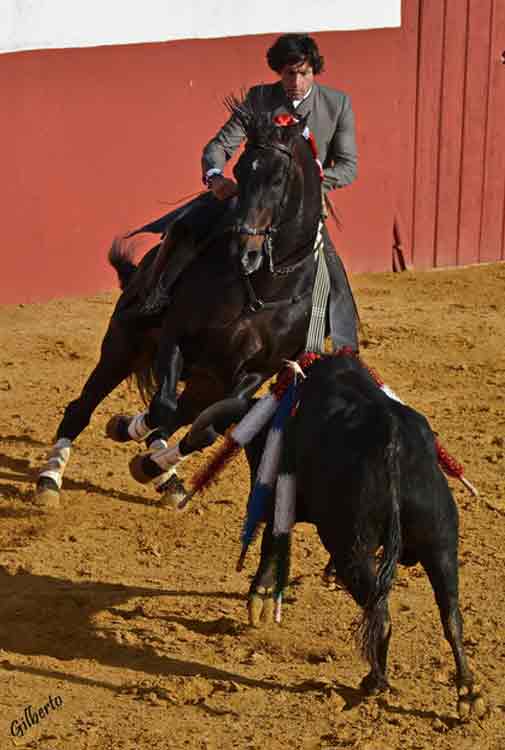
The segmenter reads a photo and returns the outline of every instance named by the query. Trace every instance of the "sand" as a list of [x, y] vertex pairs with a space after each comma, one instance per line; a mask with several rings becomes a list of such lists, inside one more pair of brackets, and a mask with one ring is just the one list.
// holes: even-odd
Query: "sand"
[[[460, 511], [460, 583], [466, 647], [492, 711], [484, 720], [461, 724], [457, 717], [453, 659], [444, 639], [432, 591], [421, 568], [401, 569], [390, 600], [394, 627], [390, 656], [390, 678], [398, 693], [365, 699], [358, 686], [367, 669], [356, 651], [351, 631], [358, 610], [346, 592], [327, 590], [320, 577], [327, 557], [310, 525], [299, 525], [295, 531], [293, 577], [281, 625], [257, 630], [248, 627], [245, 597], [259, 549], [252, 548], [244, 573], [234, 572], [249, 477], [242, 456], [180, 517], [156, 506], [156, 493], [129, 478], [128, 461], [140, 447], [111, 443], [103, 434], [110, 415], [139, 410], [139, 396], [124, 383], [98, 408], [89, 427], [76, 442], [67, 468], [59, 511], [42, 511], [33, 501], [33, 486], [67, 402], [76, 397], [94, 363], [117, 293], [31, 305], [0, 307], [0, 584], [0, 749], [19, 746], [49, 750], [214, 748], [408, 750], [503, 750], [505, 746], [505, 479], [503, 473], [505, 445], [505, 264], [455, 270], [353, 276], [352, 281], [364, 325], [362, 356], [405, 401], [426, 414], [445, 447], [464, 465], [465, 474], [480, 492], [474, 499], [457, 480], [449, 480]], [[181, 474], [189, 478], [205, 458], [197, 454], [183, 464]]]

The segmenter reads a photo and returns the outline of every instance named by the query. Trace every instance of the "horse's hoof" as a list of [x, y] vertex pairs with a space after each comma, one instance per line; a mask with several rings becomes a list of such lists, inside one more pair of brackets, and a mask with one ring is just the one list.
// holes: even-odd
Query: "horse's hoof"
[[157, 490], [160, 494], [159, 505], [165, 509], [172, 510], [179, 512], [183, 512], [188, 506], [186, 503], [182, 504], [187, 494], [183, 481], [178, 477], [174, 470], [170, 477], [157, 488]]
[[272, 624], [274, 620], [275, 603], [272, 588], [267, 588], [262, 586], [258, 586], [255, 591], [250, 594], [248, 601], [248, 614], [249, 624], [253, 627], [258, 628], [262, 625]]
[[54, 480], [48, 477], [43, 476], [39, 478], [34, 494], [33, 499], [34, 504], [39, 508], [45, 510], [53, 510], [60, 507], [60, 489]]
[[151, 459], [149, 455], [143, 454], [138, 454], [130, 461], [129, 466], [131, 476], [137, 481], [142, 484], [147, 484], [157, 477], [164, 473], [164, 469], [163, 469]]
[[105, 430], [106, 437], [120, 443], [124, 443], [132, 440], [132, 439], [128, 432], [128, 429], [130, 418], [124, 415], [115, 415], [108, 420]]
[[488, 712], [488, 706], [482, 694], [480, 685], [475, 684], [470, 686], [463, 686], [458, 689], [458, 712], [460, 720], [464, 722], [473, 719], [471, 718], [482, 719]]

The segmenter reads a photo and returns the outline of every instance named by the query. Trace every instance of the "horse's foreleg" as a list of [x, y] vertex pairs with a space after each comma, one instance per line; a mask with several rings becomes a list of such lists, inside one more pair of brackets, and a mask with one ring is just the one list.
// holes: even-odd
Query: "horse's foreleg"
[[69, 459], [72, 443], [87, 426], [95, 409], [107, 395], [132, 373], [138, 350], [138, 340], [116, 324], [111, 324], [102, 343], [100, 360], [86, 382], [79, 397], [68, 404], [65, 410], [63, 418], [57, 430], [56, 439], [46, 463], [40, 472], [37, 482], [36, 499], [41, 506], [57, 507], [65, 469]]
[[[147, 482], [160, 476], [162, 472], [171, 471], [185, 458], [195, 451], [200, 451], [209, 446], [234, 422], [239, 420], [248, 409], [249, 399], [264, 380], [259, 374], [253, 373], [241, 377], [230, 397], [205, 409], [216, 400], [215, 382], [211, 389], [202, 389], [201, 382], [189, 381], [184, 391], [179, 398], [178, 407], [180, 425], [189, 424], [200, 414], [190, 431], [178, 442], [158, 451], [153, 452], [148, 456], [137, 456], [130, 464], [131, 473], [138, 481]], [[180, 479], [171, 477], [167, 482], [159, 483], [157, 488], [161, 495], [160, 502], [164, 505], [178, 509], [187, 493]]]
[[110, 419], [106, 427], [106, 433], [108, 437], [118, 442], [134, 441], [139, 442], [146, 441], [150, 448], [153, 441], [167, 438], [181, 426], [179, 422], [177, 391], [177, 387], [183, 367], [183, 359], [178, 345], [171, 341], [160, 344], [155, 366], [155, 374], [157, 381], [161, 384], [151, 401], [148, 409], [133, 416], [116, 415]]
[[149, 454], [140, 454], [134, 457], [130, 463], [130, 471], [133, 478], [142, 483], [152, 482], [157, 491], [164, 493], [168, 491], [179, 500], [184, 496], [184, 488], [177, 476], [176, 466], [183, 459], [176, 446], [169, 446], [165, 440], [181, 426], [187, 424], [193, 415], [187, 415], [188, 408], [184, 408], [186, 399], [177, 397], [177, 387], [183, 366], [183, 359], [178, 345], [171, 341], [166, 341], [159, 349], [156, 365], [156, 374], [161, 385], [150, 403], [149, 410], [135, 417], [127, 419], [127, 423], [122, 425], [123, 433], [127, 433], [126, 439], [134, 439], [138, 441], [145, 439], [150, 450]]

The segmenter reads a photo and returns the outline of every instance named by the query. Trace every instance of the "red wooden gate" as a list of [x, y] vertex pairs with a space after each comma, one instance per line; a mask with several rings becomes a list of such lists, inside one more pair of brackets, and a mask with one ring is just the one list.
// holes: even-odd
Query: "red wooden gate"
[[505, 127], [505, 0], [403, 0], [401, 62], [406, 71], [400, 98], [406, 120], [399, 135], [400, 161], [398, 211], [404, 234], [403, 243], [407, 262], [421, 268], [503, 260], [505, 256]]

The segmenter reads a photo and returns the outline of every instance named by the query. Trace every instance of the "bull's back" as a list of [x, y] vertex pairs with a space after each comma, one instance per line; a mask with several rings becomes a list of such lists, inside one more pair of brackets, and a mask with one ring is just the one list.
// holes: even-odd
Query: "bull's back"
[[426, 419], [413, 409], [389, 398], [377, 387], [361, 364], [352, 358], [327, 358], [317, 365], [305, 385], [299, 410], [295, 421], [297, 485], [305, 517], [316, 524], [324, 544], [344, 546], [354, 539], [357, 529], [367, 529], [370, 545], [382, 543], [381, 539], [391, 520], [393, 492], [397, 493], [405, 548], [409, 555], [426, 545], [444, 546], [457, 536], [457, 510], [446, 480], [438, 465], [434, 436]]

